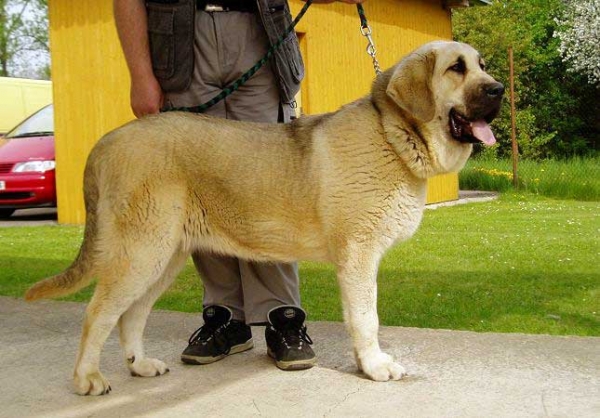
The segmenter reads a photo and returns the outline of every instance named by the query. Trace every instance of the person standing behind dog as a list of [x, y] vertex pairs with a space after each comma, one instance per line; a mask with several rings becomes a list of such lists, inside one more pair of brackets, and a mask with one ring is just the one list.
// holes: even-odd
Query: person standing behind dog
[[[114, 0], [114, 11], [119, 37], [131, 77], [131, 107], [136, 117], [157, 113], [164, 107], [191, 107], [207, 102], [236, 80], [258, 61], [291, 23], [288, 0]], [[203, 312], [204, 325], [193, 333], [180, 359], [187, 364], [207, 364], [254, 347], [249, 325], [266, 325], [265, 336], [269, 353], [280, 369], [293, 370], [311, 368], [316, 360], [304, 323], [306, 314], [300, 306], [298, 267], [296, 263], [256, 263], [225, 256], [196, 252], [192, 258], [203, 280], [204, 289]], [[292, 33], [276, 52], [270, 66], [265, 66], [230, 96], [205, 111], [209, 115], [237, 120], [273, 123], [290, 121], [293, 111], [292, 105], [305, 72], [296, 35]], [[338, 0], [350, 4], [361, 3], [365, 0]], [[332, 3], [336, 0], [315, 0], [314, 3]]]

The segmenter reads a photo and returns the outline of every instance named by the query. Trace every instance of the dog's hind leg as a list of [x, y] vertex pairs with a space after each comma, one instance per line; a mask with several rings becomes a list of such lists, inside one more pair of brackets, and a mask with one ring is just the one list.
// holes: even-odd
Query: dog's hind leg
[[168, 225], [173, 223], [169, 220], [163, 223], [164, 227], [159, 231], [152, 231], [134, 242], [124, 243], [122, 249], [113, 251], [113, 258], [121, 261], [105, 262], [94, 295], [87, 308], [74, 376], [74, 383], [76, 392], [83, 395], [101, 395], [110, 392], [110, 386], [99, 370], [100, 355], [103, 344], [121, 316], [139, 299], [145, 296], [148, 290], [161, 278], [175, 252], [175, 248], [179, 245]]
[[161, 375], [169, 371], [165, 363], [157, 359], [149, 358], [145, 357], [143, 345], [143, 333], [148, 316], [155, 302], [160, 296], [169, 286], [183, 267], [186, 261], [188, 254], [183, 252], [176, 252], [170, 261], [161, 278], [148, 290], [146, 294], [132, 304], [119, 320], [120, 336], [121, 345], [123, 349], [125, 360], [132, 376], [151, 377]]
[[373, 380], [379, 381], [398, 380], [405, 374], [403, 367], [396, 363], [391, 356], [382, 352], [379, 345], [378, 336], [379, 321], [377, 311], [377, 273], [379, 257], [372, 256], [371, 251], [364, 251], [365, 247], [361, 245], [344, 256], [343, 261], [338, 263], [338, 280], [340, 285], [345, 323], [352, 338], [354, 347], [354, 351], [358, 367]]

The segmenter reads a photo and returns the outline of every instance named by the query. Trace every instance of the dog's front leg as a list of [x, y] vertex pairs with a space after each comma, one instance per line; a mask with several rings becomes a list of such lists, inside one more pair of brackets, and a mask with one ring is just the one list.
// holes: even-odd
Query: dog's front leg
[[354, 349], [357, 365], [367, 376], [376, 381], [400, 380], [405, 373], [404, 367], [394, 362], [391, 356], [381, 351], [378, 340], [377, 287], [376, 279], [379, 258], [360, 251], [352, 252], [338, 267], [338, 280], [340, 285], [345, 322], [353, 341]]

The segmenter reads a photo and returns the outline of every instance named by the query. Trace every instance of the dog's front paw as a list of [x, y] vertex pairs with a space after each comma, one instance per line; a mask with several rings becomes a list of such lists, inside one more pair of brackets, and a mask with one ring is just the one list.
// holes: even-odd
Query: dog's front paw
[[102, 374], [98, 371], [81, 376], [77, 375], [74, 376], [74, 385], [76, 393], [80, 395], [91, 395], [95, 396], [108, 394], [112, 390], [108, 380], [106, 380]]
[[394, 362], [393, 358], [389, 355], [382, 352], [361, 358], [360, 365], [364, 373], [373, 380], [377, 381], [400, 380], [406, 373], [405, 369], [399, 364]]
[[163, 362], [159, 360], [150, 358], [144, 358], [140, 359], [136, 359], [133, 363], [128, 364], [130, 371], [132, 376], [141, 377], [150, 377], [159, 376], [169, 372], [167, 365]]

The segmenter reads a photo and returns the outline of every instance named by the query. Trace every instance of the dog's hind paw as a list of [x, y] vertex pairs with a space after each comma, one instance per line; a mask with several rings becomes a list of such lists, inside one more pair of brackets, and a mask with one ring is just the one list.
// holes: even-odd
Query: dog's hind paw
[[90, 395], [95, 396], [108, 394], [112, 390], [109, 383], [100, 372], [95, 372], [86, 375], [82, 377], [76, 375], [74, 378], [74, 385], [76, 393], [80, 395]]
[[159, 376], [169, 372], [167, 365], [163, 362], [159, 360], [150, 358], [144, 358], [140, 359], [136, 359], [133, 363], [128, 364], [130, 371], [132, 376], [141, 377], [150, 377]]
[[380, 353], [366, 358], [362, 358], [361, 362], [362, 370], [367, 376], [373, 380], [378, 381], [400, 380], [406, 373], [405, 369], [399, 364], [394, 362], [393, 358], [389, 355], [384, 353]]

